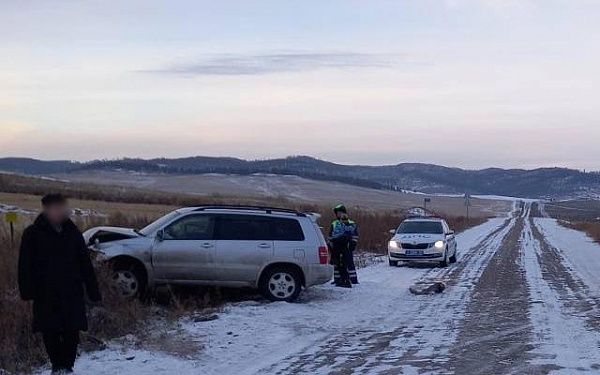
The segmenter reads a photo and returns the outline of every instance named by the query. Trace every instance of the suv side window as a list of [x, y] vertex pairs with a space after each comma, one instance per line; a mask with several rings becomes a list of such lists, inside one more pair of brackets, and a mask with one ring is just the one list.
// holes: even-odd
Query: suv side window
[[214, 217], [207, 215], [188, 215], [172, 223], [164, 229], [164, 240], [213, 240], [214, 221]]
[[218, 215], [215, 233], [216, 240], [229, 240], [284, 241], [303, 241], [305, 238], [300, 223], [294, 219], [247, 215]]
[[218, 215], [216, 226], [215, 236], [217, 240], [270, 240], [270, 227], [268, 219], [260, 216], [244, 215]]
[[270, 225], [271, 229], [272, 239], [276, 241], [304, 241], [305, 237], [301, 226], [298, 220], [293, 219], [281, 218], [271, 218], [270, 221], [271, 221]]

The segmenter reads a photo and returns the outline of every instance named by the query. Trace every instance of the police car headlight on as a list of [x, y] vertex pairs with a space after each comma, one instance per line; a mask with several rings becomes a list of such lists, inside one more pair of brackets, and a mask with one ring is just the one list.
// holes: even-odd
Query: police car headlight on
[[394, 250], [400, 249], [400, 247], [397, 242], [392, 240], [393, 241], [389, 241], [388, 245], [389, 249]]
[[434, 243], [434, 247], [439, 250], [443, 249], [445, 245], [445, 242], [441, 240], [439, 241], [438, 241]]

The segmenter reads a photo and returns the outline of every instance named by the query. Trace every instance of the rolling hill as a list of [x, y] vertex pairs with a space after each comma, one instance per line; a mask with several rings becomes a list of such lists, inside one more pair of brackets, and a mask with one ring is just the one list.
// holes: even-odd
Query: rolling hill
[[109, 171], [122, 170], [144, 173], [179, 174], [205, 174], [212, 173], [238, 175], [267, 174], [282, 175], [293, 175], [305, 178], [324, 181], [335, 181], [370, 188], [390, 190], [406, 190], [433, 193], [461, 194], [466, 192], [476, 194], [498, 195], [533, 198], [596, 197], [600, 195], [600, 173], [587, 173], [575, 170], [562, 168], [541, 168], [532, 170], [491, 168], [480, 170], [468, 170], [428, 164], [410, 163], [381, 166], [347, 165], [338, 164], [306, 156], [297, 156], [266, 160], [247, 160], [224, 157], [198, 157], [175, 158], [99, 160], [82, 163], [66, 161], [46, 161], [23, 158], [0, 158], [0, 170], [15, 173], [37, 175], [48, 175], [97, 170]]

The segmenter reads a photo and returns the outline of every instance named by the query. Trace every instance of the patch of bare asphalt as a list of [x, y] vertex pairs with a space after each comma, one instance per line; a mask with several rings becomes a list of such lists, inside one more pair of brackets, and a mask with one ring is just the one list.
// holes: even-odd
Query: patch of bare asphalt
[[579, 278], [570, 271], [565, 264], [561, 251], [550, 245], [531, 218], [531, 226], [534, 239], [539, 242], [541, 249], [541, 254], [537, 253], [537, 258], [541, 268], [543, 278], [549, 285], [552, 289], [556, 291], [563, 305], [569, 309], [571, 314], [584, 318], [589, 329], [600, 332], [600, 302], [597, 297], [590, 293], [589, 287]]
[[[420, 346], [404, 348], [401, 353], [393, 346], [392, 342], [417, 336], [424, 326], [420, 325], [404, 325], [381, 333], [375, 329], [358, 331], [350, 326], [347, 332], [333, 334], [316, 348], [293, 354], [271, 368], [265, 369], [265, 373], [288, 374], [309, 374], [326, 370], [330, 374], [350, 374], [359, 368], [366, 373], [391, 374], [401, 374], [401, 367], [408, 365], [418, 368], [422, 372], [433, 372], [437, 374], [449, 374], [453, 373], [443, 361], [433, 355], [427, 357], [417, 354], [425, 346], [429, 346], [438, 351], [434, 343], [419, 342]], [[478, 246], [460, 254], [459, 262], [452, 267], [444, 269], [433, 268], [423, 275], [423, 279], [442, 279], [449, 285], [455, 285], [460, 282], [460, 276], [472, 260], [485, 254], [486, 250], [511, 223], [511, 219], [507, 219], [504, 224], [487, 235]], [[439, 303], [439, 299], [424, 301], [424, 309], [427, 303]], [[518, 237], [520, 230], [513, 234]], [[456, 374], [468, 374], [457, 372]]]
[[551, 369], [529, 365], [528, 361], [531, 357], [528, 352], [533, 348], [531, 344], [532, 328], [528, 317], [529, 295], [525, 273], [519, 261], [521, 253], [520, 239], [524, 228], [524, 220], [521, 216], [505, 238], [501, 247], [495, 254], [474, 287], [464, 319], [461, 323], [456, 345], [451, 348], [450, 357], [455, 359], [451, 366], [454, 373], [474, 375], [481, 374], [547, 374]]

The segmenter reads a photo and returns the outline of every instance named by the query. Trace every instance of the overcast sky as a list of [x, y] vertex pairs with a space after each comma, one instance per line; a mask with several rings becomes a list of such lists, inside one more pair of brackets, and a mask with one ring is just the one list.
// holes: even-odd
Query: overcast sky
[[46, 159], [78, 159], [206, 155], [265, 158], [304, 154], [344, 163], [377, 164], [424, 162], [472, 168], [495, 166], [506, 167], [564, 166], [600, 170], [600, 21], [600, 1], [585, 0], [530, 0], [280, 1], [61, 1], [3, 0], [0, 6], [0, 156], [27, 156]]

